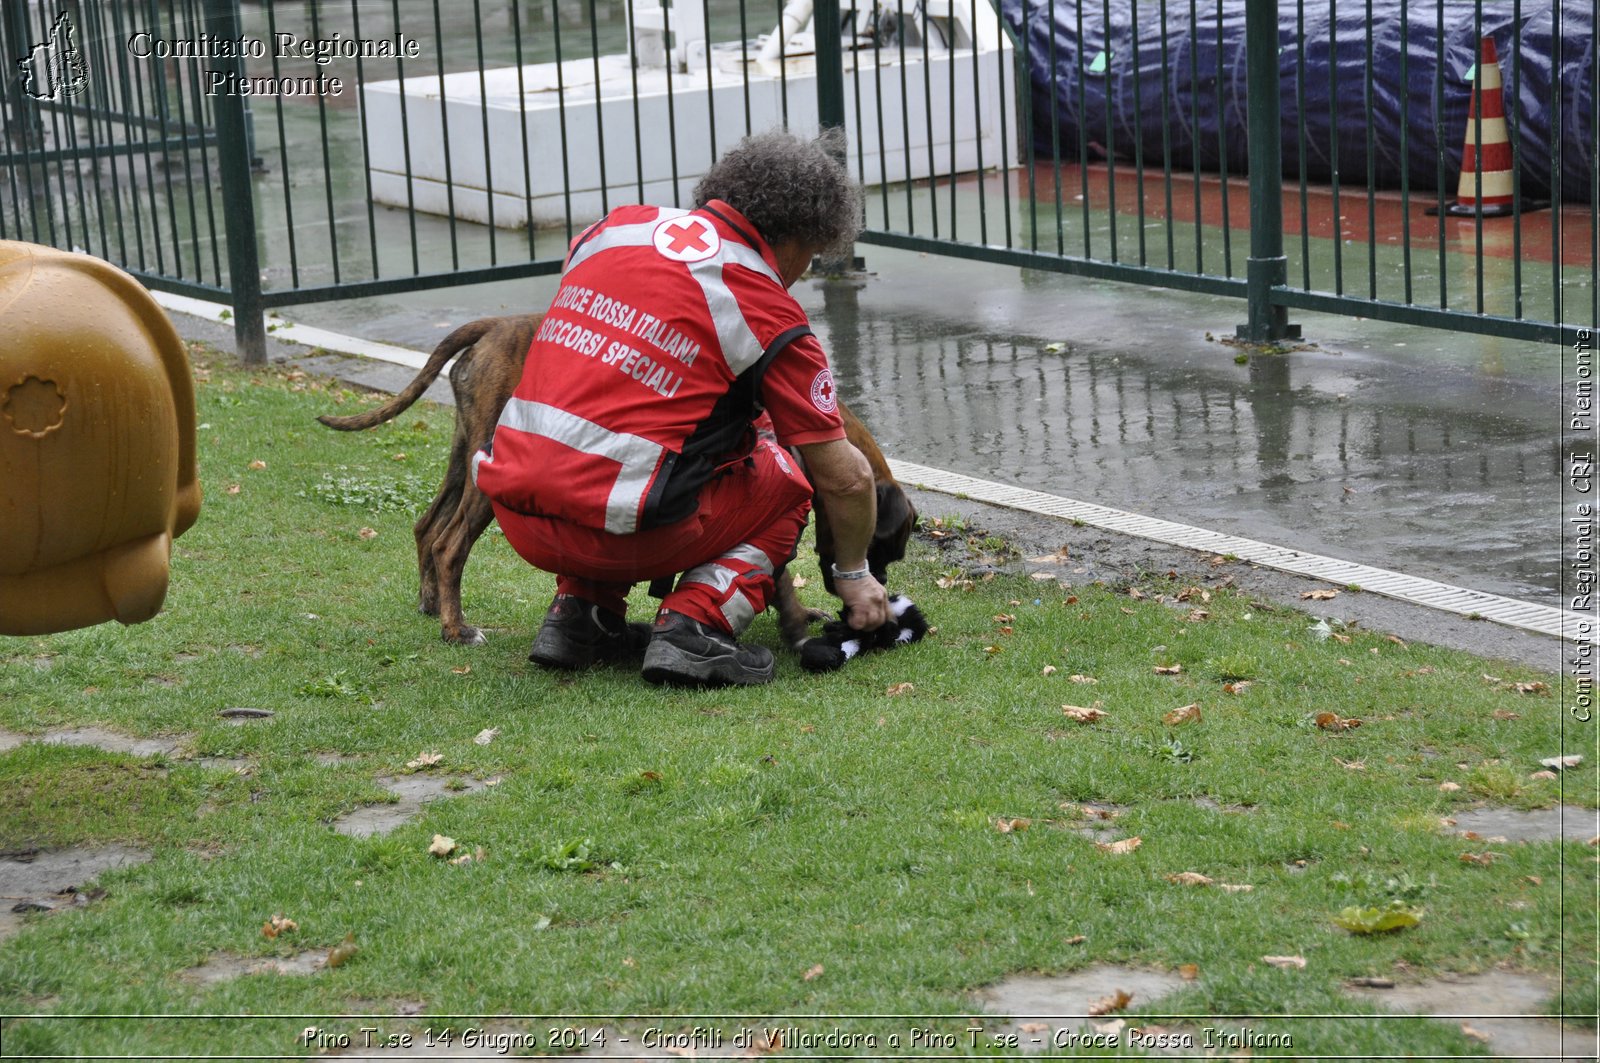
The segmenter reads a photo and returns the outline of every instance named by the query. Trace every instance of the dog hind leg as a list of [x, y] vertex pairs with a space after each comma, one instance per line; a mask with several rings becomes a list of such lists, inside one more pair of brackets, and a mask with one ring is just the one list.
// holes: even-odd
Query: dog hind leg
[[470, 481], [462, 480], [464, 488], [450, 519], [433, 540], [432, 561], [437, 581], [442, 637], [446, 642], [463, 645], [483, 645], [487, 640], [481, 631], [465, 622], [461, 601], [462, 578], [466, 561], [474, 544], [494, 519], [491, 503]]

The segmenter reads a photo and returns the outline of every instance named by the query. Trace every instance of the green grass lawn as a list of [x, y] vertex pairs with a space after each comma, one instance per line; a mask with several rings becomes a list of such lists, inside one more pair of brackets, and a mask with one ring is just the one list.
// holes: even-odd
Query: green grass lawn
[[[895, 578], [937, 628], [927, 641], [811, 677], [786, 653], [771, 687], [725, 691], [663, 691], [620, 669], [551, 676], [524, 660], [553, 585], [490, 533], [467, 568], [465, 611], [491, 638], [476, 650], [443, 645], [436, 620], [418, 614], [411, 522], [433, 492], [450, 436], [451, 413], [430, 407], [360, 436], [330, 433], [313, 416], [370, 402], [282, 370], [245, 371], [197, 349], [203, 513], [175, 547], [167, 609], [148, 624], [0, 641], [0, 726], [28, 734], [91, 723], [141, 736], [183, 736], [179, 756], [142, 758], [32, 743], [0, 755], [0, 851], [117, 841], [153, 850], [151, 862], [102, 876], [107, 895], [82, 909], [35, 917], [0, 949], [0, 1013], [109, 1017], [5, 1021], [6, 1054], [300, 1054], [301, 1016], [416, 1011], [385, 1031], [437, 1029], [446, 1015], [931, 1015], [955, 1032], [978, 1007], [973, 991], [1015, 972], [1060, 972], [1104, 961], [1196, 975], [1162, 1008], [1191, 1015], [1371, 1013], [1340, 989], [1349, 978], [1522, 968], [1566, 973], [1568, 1013], [1594, 1013], [1594, 849], [1581, 844], [1506, 844], [1455, 837], [1439, 820], [1473, 805], [1594, 804], [1593, 760], [1553, 781], [1529, 778], [1561, 746], [1558, 698], [1510, 686], [1558, 678], [1355, 629], [1319, 639], [1306, 615], [1249, 601], [1223, 586], [1229, 566], [1175, 581], [1159, 574], [1129, 588], [950, 578], [968, 551], [1001, 546], [971, 527], [919, 539]], [[1352, 1056], [1486, 1052], [1449, 1022], [1296, 1019], [1294, 1053]], [[344, 812], [388, 799], [375, 778], [416, 772], [499, 782], [428, 806], [422, 816], [381, 837], [350, 839], [329, 825]], [[182, 974], [218, 952], [258, 958], [326, 950], [354, 934], [349, 962], [301, 976], [261, 974], [205, 986]], [[1363, 937], [1333, 924], [1341, 908], [1394, 901], [1422, 912], [1415, 927]], [[1121, 808], [1106, 826], [1138, 848], [1108, 853], [1085, 834], [1087, 802]], [[483, 857], [458, 865], [428, 854], [436, 833]], [[273, 718], [235, 726], [216, 714], [235, 705], [273, 710]], [[272, 940], [261, 929], [278, 912], [299, 925]], [[172, 1014], [287, 1017], [166, 1020], [115, 1016]], [[1097, 723], [1073, 723], [1066, 704], [1103, 709]], [[1300, 971], [1264, 965], [1264, 954], [1304, 956]], [[1165, 714], [1198, 703], [1199, 720], [1168, 726]], [[1323, 712], [1361, 721], [1344, 731], [1317, 727]], [[777, 647], [770, 613], [747, 637]], [[317, 1024], [348, 1033], [371, 1023], [332, 1017]], [[824, 603], [812, 556], [797, 566]], [[1212, 887], [1169, 881], [1181, 871], [1209, 876]], [[199, 765], [198, 756], [245, 759], [242, 767]]]

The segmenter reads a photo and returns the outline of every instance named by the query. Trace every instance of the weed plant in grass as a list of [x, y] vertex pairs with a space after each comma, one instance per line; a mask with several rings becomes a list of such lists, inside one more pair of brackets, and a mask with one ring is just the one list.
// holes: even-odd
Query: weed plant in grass
[[[1216, 569], [1203, 619], [1165, 578], [1145, 580], [1142, 600], [1103, 586], [1064, 588], [1019, 577], [949, 580], [949, 552], [920, 541], [893, 576], [937, 627], [925, 642], [809, 676], [784, 652], [772, 686], [724, 691], [659, 691], [624, 669], [548, 675], [524, 660], [553, 584], [489, 534], [467, 568], [464, 607], [491, 639], [475, 650], [442, 644], [435, 620], [418, 614], [410, 522], [428, 500], [451, 435], [449, 412], [426, 408], [361, 436], [328, 433], [312, 417], [354, 397], [280, 369], [247, 371], [198, 351], [202, 519], [176, 544], [167, 609], [149, 624], [0, 641], [0, 726], [29, 735], [85, 724], [178, 740], [179, 753], [153, 759], [29, 743], [0, 756], [0, 848], [10, 853], [110, 840], [148, 848], [154, 859], [101, 877], [107, 896], [82, 909], [35, 917], [0, 947], [0, 1010], [7, 1051], [49, 1054], [311, 1053], [291, 1019], [49, 1019], [49, 1015], [334, 1015], [425, 1010], [381, 1025], [418, 1034], [447, 1014], [929, 1014], [957, 1032], [979, 1006], [973, 993], [1016, 972], [1059, 972], [1101, 962], [1198, 973], [1176, 996], [1130, 1006], [1196, 1015], [1367, 1014], [1341, 987], [1348, 978], [1522, 967], [1567, 975], [1566, 1012], [1594, 1013], [1593, 848], [1461, 838], [1440, 825], [1450, 814], [1482, 802], [1526, 808], [1595, 803], [1593, 762], [1550, 781], [1530, 777], [1562, 741], [1556, 699], [1510, 686], [1555, 677], [1357, 630], [1321, 640], [1304, 614], [1261, 608], [1227, 590]], [[1482, 1051], [1449, 1023], [1282, 1019], [1298, 1053], [1354, 1057]], [[378, 779], [415, 773], [499, 781], [470, 795], [441, 798], [391, 833], [351, 839], [331, 825], [355, 807], [393, 799]], [[353, 934], [358, 952], [336, 968], [203, 982], [192, 970], [221, 955], [252, 962], [325, 952]], [[1423, 916], [1414, 928], [1362, 937], [1332, 922], [1350, 903], [1384, 903], [1392, 880]], [[428, 854], [436, 833], [476, 858], [456, 864]], [[1096, 705], [1107, 715], [1084, 726], [1063, 715], [1063, 704]], [[275, 714], [236, 726], [216, 714], [237, 705]], [[748, 637], [776, 647], [776, 624], [762, 617]], [[1266, 966], [1263, 954], [1304, 956], [1304, 970]], [[1200, 718], [1169, 727], [1165, 715], [1193, 703]], [[272, 938], [261, 927], [279, 913], [298, 925]], [[325, 1019], [324, 1029], [356, 1035], [360, 1019]], [[1322, 711], [1361, 726], [1319, 729]], [[196, 756], [242, 759], [208, 768]]]

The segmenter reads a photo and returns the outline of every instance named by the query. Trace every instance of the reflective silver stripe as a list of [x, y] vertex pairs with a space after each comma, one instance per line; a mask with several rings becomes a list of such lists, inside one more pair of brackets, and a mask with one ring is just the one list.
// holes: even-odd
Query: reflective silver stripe
[[499, 422], [500, 426], [547, 438], [581, 452], [620, 463], [621, 467], [607, 501], [605, 530], [617, 534], [637, 532], [641, 504], [664, 451], [660, 445], [644, 437], [612, 431], [576, 415], [549, 405], [512, 397], [504, 408]]
[[756, 613], [753, 603], [741, 592], [736, 592], [721, 607], [721, 613], [728, 622], [732, 633], [737, 638], [754, 620]]
[[470, 469], [473, 483], [476, 485], [478, 481], [479, 465], [486, 460], [491, 460], [491, 456], [486, 451], [479, 449], [473, 456], [471, 460]]
[[[717, 334], [720, 349], [726, 363], [736, 377], [758, 361], [763, 353], [762, 345], [747, 323], [737, 299], [727, 285], [722, 273], [728, 258], [720, 254], [690, 266], [691, 275], [701, 287]], [[722, 247], [726, 248], [730, 245], [725, 240]]]
[[691, 569], [684, 573], [680, 583], [699, 583], [712, 587], [719, 595], [725, 593], [731, 588], [739, 573], [732, 569], [719, 565], [714, 562], [708, 562]]
[[689, 214], [687, 210], [662, 209], [654, 220], [606, 227], [579, 247], [570, 257], [566, 267], [567, 272], [599, 251], [620, 247], [653, 246], [655, 229], [664, 221]]
[[741, 543], [723, 554], [721, 558], [744, 561], [769, 576], [774, 574], [774, 566], [766, 553], [753, 545], [746, 543]]

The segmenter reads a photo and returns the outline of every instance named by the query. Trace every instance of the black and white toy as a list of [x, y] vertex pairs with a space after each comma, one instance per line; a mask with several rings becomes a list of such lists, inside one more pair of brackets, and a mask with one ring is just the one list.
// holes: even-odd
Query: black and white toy
[[895, 648], [921, 640], [928, 631], [927, 622], [912, 600], [896, 593], [888, 598], [890, 618], [882, 627], [870, 632], [861, 632], [850, 628], [847, 621], [848, 611], [838, 620], [828, 622], [820, 635], [805, 640], [800, 646], [800, 662], [803, 669], [812, 672], [826, 672], [839, 669], [848, 661], [863, 651]]

